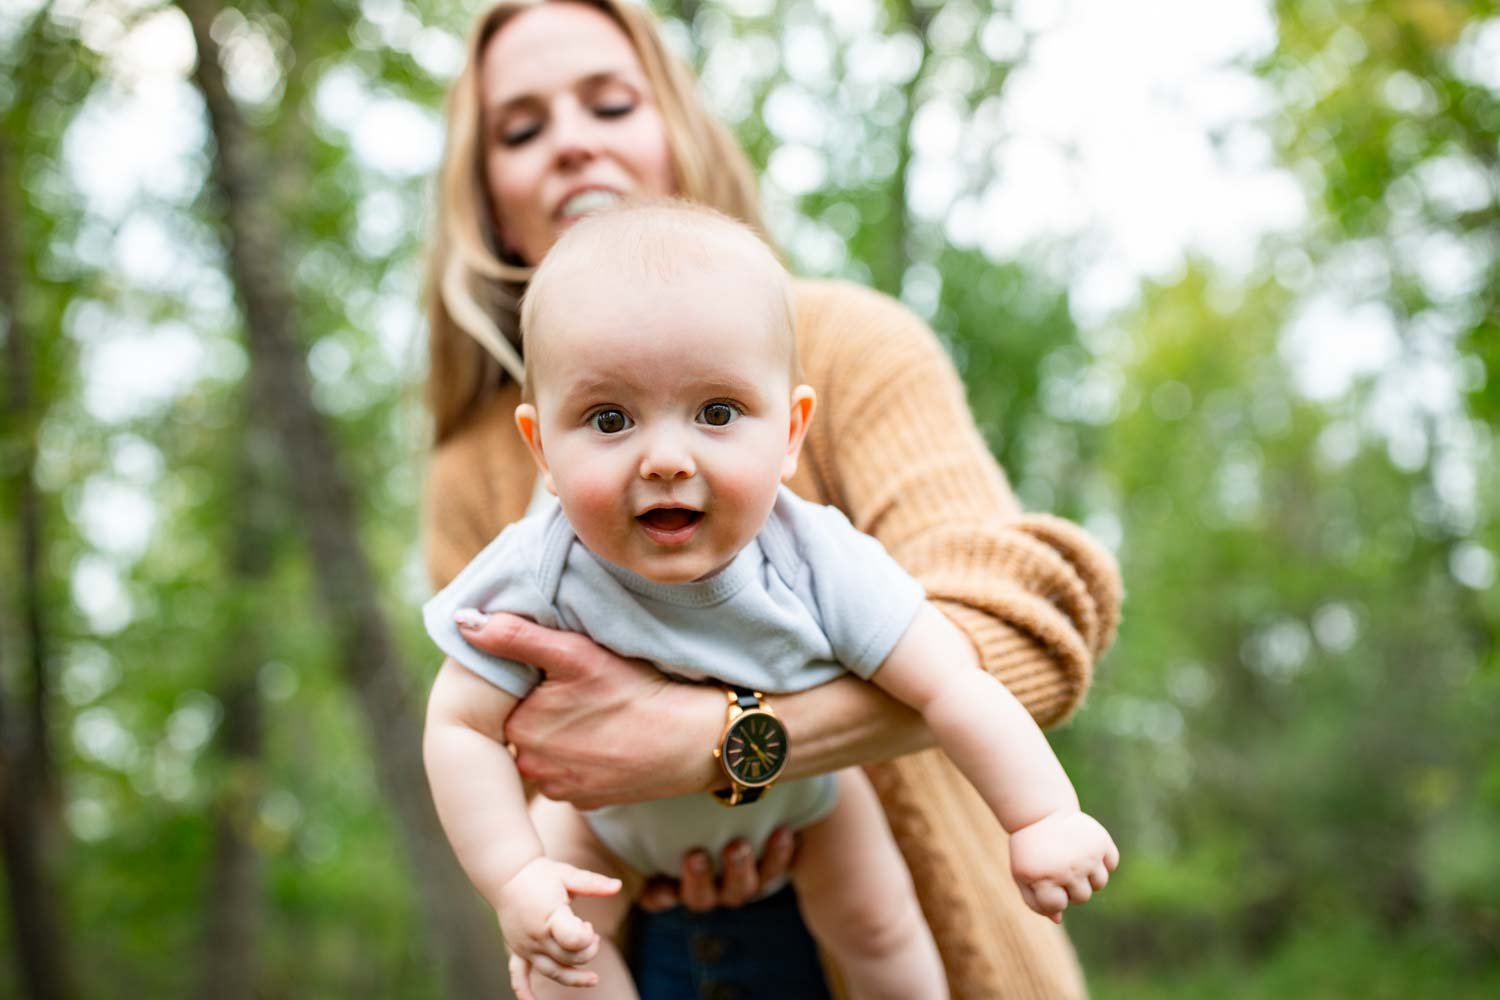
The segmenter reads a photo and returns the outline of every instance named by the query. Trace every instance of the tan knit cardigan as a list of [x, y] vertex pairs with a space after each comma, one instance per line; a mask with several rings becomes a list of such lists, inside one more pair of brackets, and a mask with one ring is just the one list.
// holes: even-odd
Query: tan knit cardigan
[[[885, 296], [849, 284], [807, 281], [796, 284], [797, 334], [807, 381], [817, 392], [818, 407], [792, 488], [807, 499], [840, 507], [857, 527], [875, 536], [923, 584], [930, 599], [973, 639], [986, 669], [1004, 682], [1044, 726], [1055, 724], [1078, 706], [1090, 681], [1093, 665], [1112, 640], [1122, 591], [1111, 557], [1077, 527], [1054, 517], [1023, 514], [975, 426], [956, 372], [934, 335], [919, 319]], [[1006, 835], [977, 794], [940, 751], [934, 750], [867, 767], [911, 872], [957, 999], [1082, 997], [1082, 974], [1062, 929], [1025, 908], [1009, 873]], [[444, 585], [506, 525], [524, 515], [534, 487], [534, 465], [511, 421], [519, 389], [508, 382], [433, 454], [427, 480], [424, 519], [426, 556], [433, 585]]]

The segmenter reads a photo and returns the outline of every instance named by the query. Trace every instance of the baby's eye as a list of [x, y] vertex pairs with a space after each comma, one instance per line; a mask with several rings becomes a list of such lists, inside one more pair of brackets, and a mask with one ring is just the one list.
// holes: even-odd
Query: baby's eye
[[616, 434], [628, 428], [631, 424], [630, 418], [618, 409], [606, 409], [595, 412], [589, 419], [592, 426], [598, 431], [604, 434]]
[[742, 414], [739, 407], [732, 403], [720, 402], [714, 402], [704, 406], [700, 413], [700, 420], [711, 426], [725, 426]]

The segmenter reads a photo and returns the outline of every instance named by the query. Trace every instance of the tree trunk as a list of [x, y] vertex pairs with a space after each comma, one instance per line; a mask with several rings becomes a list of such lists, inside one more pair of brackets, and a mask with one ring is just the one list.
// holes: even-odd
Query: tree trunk
[[219, 736], [223, 776], [215, 808], [215, 847], [205, 907], [206, 917], [198, 995], [201, 1000], [251, 1000], [258, 995], [258, 941], [261, 922], [260, 857], [250, 837], [264, 784], [262, 709], [256, 676], [264, 655], [255, 607], [269, 572], [275, 533], [271, 516], [282, 514], [268, 490], [265, 473], [276, 446], [258, 415], [267, 411], [247, 392], [241, 425], [245, 431], [237, 457], [237, 477], [228, 543], [231, 589], [239, 604], [232, 617], [233, 627], [227, 639], [220, 690], [224, 722]]
[[323, 609], [343, 653], [340, 665], [365, 717], [380, 782], [402, 833], [433, 945], [451, 994], [460, 998], [509, 996], [504, 951], [497, 927], [458, 866], [436, 820], [421, 760], [421, 722], [377, 597], [377, 589], [355, 531], [356, 517], [350, 486], [341, 472], [327, 422], [313, 405], [304, 359], [294, 336], [293, 303], [285, 280], [290, 271], [276, 213], [266, 207], [255, 182], [271, 173], [226, 90], [210, 25], [222, 8], [211, 0], [178, 0], [192, 26], [199, 55], [194, 77], [205, 102], [216, 147], [212, 178], [223, 215], [223, 237], [244, 318], [255, 393], [274, 425], [301, 522], [306, 533]]
[[886, 231], [879, 244], [880, 252], [871, 258], [871, 283], [878, 289], [894, 297], [900, 297], [911, 250], [909, 243], [909, 211], [907, 188], [910, 178], [912, 155], [912, 128], [919, 105], [920, 90], [932, 52], [928, 32], [935, 8], [919, 7], [911, 0], [895, 4], [896, 27], [907, 27], [915, 33], [921, 44], [920, 60], [911, 77], [902, 88], [903, 110], [897, 129], [897, 165], [892, 175], [888, 215], [884, 224]]
[[[4, 336], [7, 377], [6, 424], [9, 431], [0, 463], [15, 508], [19, 568], [11, 578], [19, 608], [0, 608], [0, 625], [19, 617], [16, 642], [0, 642], [0, 845], [5, 861], [10, 919], [17, 942], [18, 974], [26, 994], [41, 1000], [58, 1000], [74, 996], [55, 890], [53, 857], [60, 845], [56, 788], [48, 739], [47, 712], [49, 700], [41, 568], [43, 517], [34, 478], [36, 414], [31, 399], [32, 369], [20, 299], [20, 263], [17, 255], [8, 144], [0, 133], [0, 333]], [[25, 682], [6, 677], [4, 655], [8, 647], [25, 659]], [[26, 692], [24, 709], [11, 705], [10, 692]]]

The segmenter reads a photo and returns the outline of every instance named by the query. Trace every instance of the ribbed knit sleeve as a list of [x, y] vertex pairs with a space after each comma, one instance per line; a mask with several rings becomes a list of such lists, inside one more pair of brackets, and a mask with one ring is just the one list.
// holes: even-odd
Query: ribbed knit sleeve
[[976, 643], [984, 668], [1005, 683], [1043, 725], [1057, 723], [1079, 705], [1091, 679], [1093, 665], [1112, 641], [1122, 593], [1113, 557], [1080, 529], [1056, 517], [1024, 514], [974, 424], [959, 377], [940, 343], [924, 323], [895, 301], [851, 284], [799, 284], [798, 331], [808, 376], [821, 392], [807, 450], [820, 486], [860, 529], [872, 534], [923, 583], [929, 597]]

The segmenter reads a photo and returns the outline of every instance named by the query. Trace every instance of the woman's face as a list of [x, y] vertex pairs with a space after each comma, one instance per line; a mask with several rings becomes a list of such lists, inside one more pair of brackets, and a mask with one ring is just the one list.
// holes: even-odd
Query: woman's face
[[584, 214], [629, 197], [664, 197], [677, 192], [665, 127], [638, 58], [620, 27], [600, 10], [575, 3], [547, 3], [514, 16], [488, 41], [480, 63], [485, 178], [501, 243], [528, 264], [536, 265], [566, 227]]

